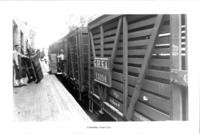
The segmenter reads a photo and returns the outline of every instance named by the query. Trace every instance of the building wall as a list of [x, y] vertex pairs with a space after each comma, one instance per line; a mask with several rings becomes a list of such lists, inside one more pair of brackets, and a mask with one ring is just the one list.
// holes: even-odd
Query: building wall
[[34, 31], [26, 24], [28, 23], [21, 22], [17, 20], [13, 20], [13, 49], [15, 44], [19, 44], [22, 49], [23, 46], [23, 50], [25, 54], [27, 53], [26, 49], [30, 47], [34, 47], [33, 41], [34, 39], [33, 34], [30, 34]]

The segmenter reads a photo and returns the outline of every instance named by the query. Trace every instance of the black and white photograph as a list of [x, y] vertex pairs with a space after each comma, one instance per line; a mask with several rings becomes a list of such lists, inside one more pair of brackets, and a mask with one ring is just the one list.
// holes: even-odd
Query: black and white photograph
[[[5, 56], [10, 55], [3, 67], [7, 69], [10, 75], [5, 75], [6, 71], [2, 74], [8, 81], [9, 102], [4, 104], [5, 108], [8, 112], [7, 126], [13, 127], [12, 133], [16, 134], [65, 133], [81, 134], [90, 133], [121, 133], [126, 132], [135, 134], [158, 133], [162, 131], [165, 133], [195, 133], [199, 132], [199, 110], [199, 84], [195, 81], [199, 80], [199, 71], [193, 71], [199, 67], [196, 55], [197, 49], [191, 52], [191, 47], [193, 42], [191, 38], [193, 34], [192, 29], [196, 26], [191, 24], [191, 12], [182, 9], [185, 4], [176, 11], [170, 11], [178, 5], [168, 6], [169, 10], [159, 11], [163, 8], [156, 9], [157, 6], [151, 4], [154, 9], [148, 8], [143, 10], [138, 7], [132, 10], [130, 5], [122, 6], [122, 11], [118, 11], [119, 3], [116, 8], [110, 9], [109, 5], [104, 2], [100, 3], [90, 2], [85, 3], [73, 2], [49, 2], [14, 2], [6, 3], [3, 10], [12, 12], [4, 15], [6, 22], [0, 25], [6, 24], [9, 28], [5, 34], [9, 43], [6, 47], [6, 51], [2, 50]], [[194, 63], [189, 59], [197, 60]], [[1, 101], [6, 102], [3, 97]], [[5, 81], [2, 85], [6, 85]]]
[[39, 49], [35, 47], [41, 44], [37, 44], [34, 40], [37, 36], [37, 32], [27, 28], [29, 22], [21, 22], [13, 20], [13, 54], [14, 102], [16, 118], [29, 121], [56, 120], [60, 118], [64, 120], [72, 120], [95, 121], [154, 121], [177, 120], [187, 120], [188, 108], [187, 63], [187, 16], [183, 14], [172, 15], [166, 14], [153, 15], [137, 14], [123, 15], [101, 15], [87, 24], [87, 18], [80, 17], [81, 26], [71, 26], [65, 36], [53, 42], [47, 48]]

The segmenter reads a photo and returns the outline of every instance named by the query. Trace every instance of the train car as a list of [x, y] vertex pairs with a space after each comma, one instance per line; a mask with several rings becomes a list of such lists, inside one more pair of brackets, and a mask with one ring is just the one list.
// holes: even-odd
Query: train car
[[57, 73], [57, 56], [54, 49], [55, 49], [55, 44], [53, 44], [49, 46], [48, 50], [49, 64], [49, 69], [50, 73], [54, 73], [53, 74]]
[[94, 108], [97, 107], [111, 116], [116, 120], [143, 121], [187, 120], [188, 110], [188, 104], [187, 67], [187, 34], [186, 15], [158, 15], [154, 14], [150, 15], [140, 14], [142, 15], [104, 15], [100, 17], [88, 24], [88, 29], [90, 40], [90, 44], [88, 49], [89, 55], [89, 105], [90, 111], [94, 112]]
[[[79, 91], [79, 100], [83, 99], [82, 98], [82, 94], [87, 95], [88, 87], [88, 35], [87, 28], [78, 28], [75, 30], [70, 32], [67, 36], [67, 43], [68, 47], [65, 47], [65, 52], [68, 52], [68, 54], [65, 53], [66, 56], [68, 60], [67, 62], [68, 66], [67, 64], [65, 67], [69, 68], [65, 70], [67, 72], [65, 72], [71, 80], [72, 81], [75, 88], [76, 89]], [[66, 50], [67, 49], [69, 50]]]
[[[55, 60], [51, 60], [51, 56], [56, 57], [59, 53], [61, 49], [63, 49], [64, 55], [64, 68], [62, 71], [63, 76], [71, 83], [76, 91], [78, 91], [80, 101], [82, 99], [82, 95], [87, 95], [88, 87], [88, 40], [88, 35], [87, 28], [81, 27], [83, 28], [78, 28], [72, 31], [58, 41], [52, 44], [49, 48], [50, 62], [50, 67], [52, 71], [55, 67], [56, 69], [55, 74], [57, 74], [58, 68], [58, 64], [56, 58]], [[56, 63], [56, 68], [55, 66]]]
[[51, 45], [50, 45], [48, 50], [49, 60], [49, 64], [50, 72], [54, 74], [58, 74], [56, 73], [60, 72], [58, 65], [58, 57], [57, 57], [59, 54], [61, 50], [62, 49], [64, 48], [63, 39], [62, 37], [61, 39], [56, 42], [55, 42]]

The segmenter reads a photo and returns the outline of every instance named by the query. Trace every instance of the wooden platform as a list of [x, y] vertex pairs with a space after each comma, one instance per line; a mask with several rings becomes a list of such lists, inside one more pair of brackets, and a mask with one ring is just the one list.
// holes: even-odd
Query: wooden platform
[[38, 84], [33, 83], [29, 84], [26, 86], [18, 88], [14, 88], [13, 90], [14, 102], [14, 119], [17, 121], [63, 121], [72, 122], [76, 121], [81, 122], [90, 122], [91, 120], [88, 116], [79, 105], [73, 97], [58, 80], [54, 75], [45, 74], [43, 80]]

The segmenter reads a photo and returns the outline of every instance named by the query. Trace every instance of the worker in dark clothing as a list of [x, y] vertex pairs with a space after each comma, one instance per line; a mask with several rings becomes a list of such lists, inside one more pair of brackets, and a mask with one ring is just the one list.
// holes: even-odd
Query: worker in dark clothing
[[28, 83], [32, 83], [31, 82], [36, 80], [36, 78], [33, 65], [31, 59], [30, 60], [31, 50], [29, 49], [27, 49], [27, 55], [29, 58], [28, 59], [24, 59], [25, 64], [26, 68], [26, 72], [28, 77]]
[[64, 57], [64, 53], [63, 49], [61, 49], [59, 55], [57, 56], [58, 60], [58, 71], [60, 72], [64, 72], [64, 60], [65, 62]]
[[25, 75], [23, 71], [24, 71], [23, 68], [24, 70], [23, 66], [24, 67], [22, 62], [22, 58], [28, 58], [28, 57], [20, 53], [20, 47], [17, 43], [14, 47], [15, 47], [13, 53], [13, 63], [14, 71], [13, 69], [14, 73], [14, 87], [16, 87], [25, 86], [26, 84], [24, 79], [25, 77]]
[[35, 55], [31, 55], [30, 58], [32, 62], [33, 65], [36, 78], [36, 81], [34, 82], [39, 83], [43, 78], [43, 73], [41, 67], [39, 57], [40, 59], [40, 51], [39, 50], [35, 50], [37, 51], [33, 54]]

